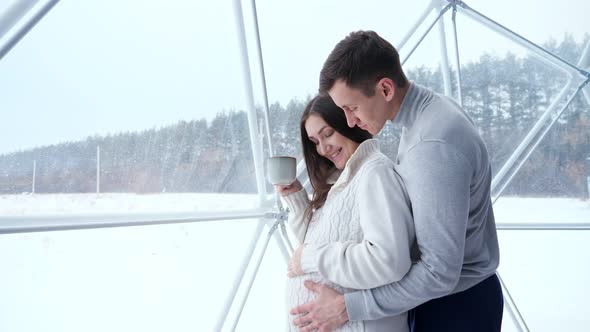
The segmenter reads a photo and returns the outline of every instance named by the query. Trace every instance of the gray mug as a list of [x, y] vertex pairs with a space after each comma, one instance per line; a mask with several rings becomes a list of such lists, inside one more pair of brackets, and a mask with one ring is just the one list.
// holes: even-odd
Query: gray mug
[[269, 182], [274, 185], [288, 185], [292, 183], [296, 180], [296, 158], [289, 156], [276, 156], [267, 159], [267, 177]]

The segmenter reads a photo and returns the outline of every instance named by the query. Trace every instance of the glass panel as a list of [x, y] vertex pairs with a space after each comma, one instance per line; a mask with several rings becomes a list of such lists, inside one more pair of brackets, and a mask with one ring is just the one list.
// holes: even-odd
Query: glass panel
[[192, 224], [9, 235], [3, 235], [0, 240], [0, 259], [2, 263], [0, 309], [3, 315], [0, 325], [1, 331], [159, 331], [212, 331], [245, 252], [254, 234], [257, 222], [245, 220]]
[[[576, 85], [564, 90], [564, 95], [558, 99], [561, 90], [565, 88], [569, 76], [561, 69], [542, 61], [524, 48], [503, 37], [462, 15], [458, 15], [459, 40], [461, 47], [460, 52], [462, 56], [462, 92], [465, 110], [471, 115], [487, 145], [491, 155], [493, 173], [496, 175], [519, 145], [547, 110], [551, 110], [550, 114], [557, 114], [567, 100], [575, 91], [580, 78], [575, 78]], [[587, 37], [577, 41], [569, 34], [557, 41], [548, 38], [541, 43], [545, 48], [572, 63], [576, 63], [580, 56]], [[475, 35], [487, 43], [471, 44], [467, 43]], [[477, 52], [480, 54], [477, 59], [464, 61]], [[551, 117], [541, 123], [549, 124]]]
[[[0, 144], [0, 194], [38, 193], [137, 193], [144, 194], [182, 192], [221, 193], [256, 193], [256, 187], [242, 86], [234, 81], [241, 82], [241, 70], [235, 27], [231, 22], [234, 18], [230, 2], [156, 1], [127, 2], [107, 1], [91, 4], [67, 1], [60, 2], [0, 63], [0, 96], [2, 112], [10, 112], [10, 120], [0, 122], [0, 131], [4, 138]], [[202, 208], [221, 209], [214, 204]], [[222, 209], [233, 209], [231, 204]]]
[[336, 43], [350, 32], [359, 29], [372, 29], [381, 33], [391, 41], [399, 40], [413, 22], [427, 6], [428, 1], [405, 7], [404, 14], [392, 21], [391, 16], [397, 9], [399, 2], [391, 1], [369, 1], [360, 6], [355, 1], [313, 1], [307, 0], [288, 3], [264, 0], [256, 2], [269, 98], [271, 104], [277, 102], [284, 107], [292, 101], [306, 101], [317, 92], [319, 73], [325, 59]]
[[[549, 332], [563, 330], [583, 330], [590, 322], [588, 315], [583, 314], [587, 310], [581, 307], [587, 300], [587, 296], [590, 292], [590, 287], [587, 281], [589, 272], [588, 265], [580, 262], [590, 262], [590, 232], [584, 231], [499, 231], [499, 237], [501, 248], [501, 264], [499, 271], [530, 331]], [[504, 312], [502, 332], [521, 331], [514, 326], [508, 313]], [[531, 205], [524, 201], [517, 210], [516, 215], [523, 215], [525, 219], [533, 207], [538, 209], [539, 205]], [[547, 211], [558, 209], [562, 211], [571, 211], [572, 204], [556, 204], [552, 203]], [[590, 209], [586, 206], [585, 219], [590, 221]], [[547, 221], [558, 222], [563, 218], [558, 218]]]
[[[580, 92], [531, 155], [516, 174], [512, 181], [505, 190], [504, 195], [511, 196], [544, 197], [562, 197], [587, 199], [590, 188], [588, 181], [590, 177], [590, 138], [587, 133], [590, 132], [590, 108]], [[566, 213], [561, 221], [568, 222]]]
[[288, 155], [295, 156], [299, 162], [303, 159], [300, 135], [300, 118], [310, 98], [305, 99], [294, 99], [290, 101], [284, 106], [277, 102], [273, 103], [269, 108], [269, 120], [271, 131], [273, 148], [276, 155]]
[[[285, 292], [287, 265], [285, 260], [275, 238], [272, 238], [265, 253], [260, 269], [254, 282], [240, 319], [236, 327], [236, 331], [284, 331], [286, 328], [289, 308], [286, 307]], [[258, 247], [261, 247], [267, 234], [265, 230]], [[228, 324], [224, 326], [224, 330], [228, 330], [229, 324], [229, 319]], [[234, 312], [230, 312], [230, 318], [232, 313], [235, 315], [235, 308], [232, 308]]]

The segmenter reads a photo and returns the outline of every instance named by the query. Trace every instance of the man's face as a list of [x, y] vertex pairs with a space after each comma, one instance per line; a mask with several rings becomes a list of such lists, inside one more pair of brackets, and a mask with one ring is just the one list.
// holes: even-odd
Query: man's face
[[338, 80], [328, 92], [335, 104], [341, 108], [344, 112], [347, 120], [348, 126], [352, 128], [356, 125], [360, 128], [367, 131], [373, 135], [378, 134], [384, 126], [388, 118], [388, 110], [387, 97], [379, 88], [380, 82], [376, 84], [376, 89], [373, 96], [368, 97], [359, 89], [350, 88], [343, 80]]

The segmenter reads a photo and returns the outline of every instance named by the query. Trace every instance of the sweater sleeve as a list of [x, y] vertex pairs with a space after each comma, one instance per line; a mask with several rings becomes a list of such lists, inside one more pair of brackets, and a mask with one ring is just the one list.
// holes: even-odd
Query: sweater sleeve
[[305, 220], [304, 216], [306, 208], [309, 206], [310, 202], [309, 198], [305, 189], [299, 191], [291, 194], [284, 197], [283, 198], [288, 207], [290, 212], [289, 217], [289, 225], [292, 231], [298, 240], [299, 244], [302, 244], [306, 233], [308, 224]]
[[301, 264], [304, 272], [319, 272], [323, 277], [344, 287], [359, 289], [368, 289], [400, 280], [407, 272], [411, 266], [410, 249], [411, 242], [414, 237], [413, 224], [408, 197], [403, 189], [399, 175], [394, 170], [391, 161], [379, 160], [366, 165], [362, 171], [358, 173], [358, 190], [355, 194], [359, 203], [360, 224], [364, 237], [361, 242], [332, 242], [324, 244], [306, 244], [303, 250]]
[[459, 280], [464, 256], [464, 248], [470, 201], [470, 181], [473, 169], [468, 159], [454, 148], [443, 142], [421, 142], [407, 154], [403, 166], [404, 181], [412, 203], [417, 244], [420, 251], [420, 259], [414, 263], [406, 276], [400, 281], [377, 288], [345, 294], [346, 307], [351, 320], [371, 320], [399, 314], [432, 299], [447, 295], [455, 287]]

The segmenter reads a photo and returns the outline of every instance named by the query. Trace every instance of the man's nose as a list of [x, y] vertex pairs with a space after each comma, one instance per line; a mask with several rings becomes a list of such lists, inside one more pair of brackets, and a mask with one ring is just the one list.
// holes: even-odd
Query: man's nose
[[353, 113], [349, 111], [345, 111], [345, 116], [347, 121], [347, 125], [351, 128], [353, 128], [358, 122], [358, 121], [357, 117], [352, 114]]

